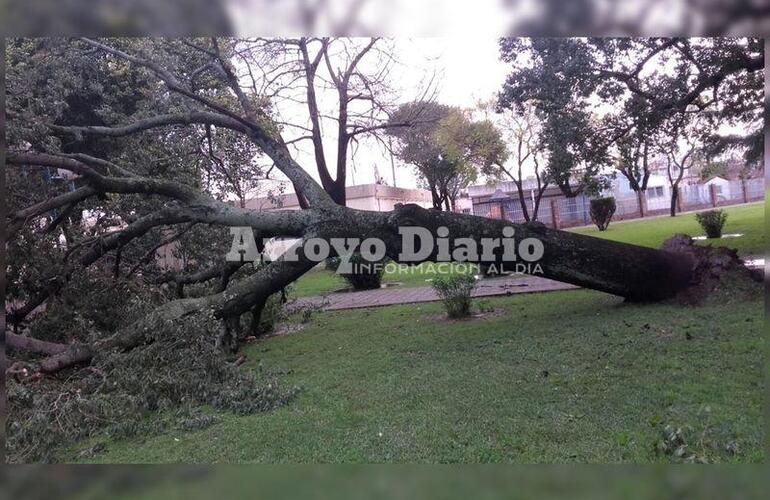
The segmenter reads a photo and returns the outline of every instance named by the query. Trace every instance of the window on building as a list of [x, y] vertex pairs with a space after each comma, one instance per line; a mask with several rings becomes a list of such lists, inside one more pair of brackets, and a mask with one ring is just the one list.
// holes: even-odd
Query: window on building
[[663, 190], [663, 186], [656, 186], [648, 189], [648, 197], [652, 198], [656, 198], [663, 197], [664, 193]]

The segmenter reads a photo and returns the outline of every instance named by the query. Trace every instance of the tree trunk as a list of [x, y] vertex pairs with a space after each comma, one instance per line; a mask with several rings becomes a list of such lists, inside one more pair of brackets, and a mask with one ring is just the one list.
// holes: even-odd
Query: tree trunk
[[673, 185], [672, 188], [670, 206], [670, 216], [675, 218], [677, 211], [677, 202], [679, 194], [678, 185]]
[[[452, 244], [455, 238], [471, 238], [477, 242], [484, 238], [500, 238], [504, 227], [513, 227], [516, 249], [525, 238], [535, 238], [544, 244], [544, 255], [538, 262], [539, 270], [531, 266], [517, 269], [516, 264], [524, 264], [521, 259], [515, 262], [504, 262], [498, 251], [494, 261], [479, 261], [509, 270], [519, 270], [537, 274], [543, 277], [621, 296], [633, 301], [651, 301], [662, 300], [673, 296], [690, 284], [692, 262], [689, 256], [592, 237], [576, 233], [551, 229], [540, 223], [516, 224], [504, 221], [460, 214], [452, 214], [428, 211], [415, 205], [405, 205], [388, 219], [396, 225], [425, 227], [435, 236], [437, 229], [442, 226], [449, 229], [450, 253], [454, 248]], [[392, 234], [386, 242], [390, 256], [395, 259], [400, 249], [400, 236]], [[424, 260], [429, 261], [435, 259], [436, 250]]]
[[339, 182], [335, 182], [332, 189], [328, 190], [328, 193], [332, 200], [339, 205], [344, 206], [346, 205], [346, 192], [344, 182], [341, 185]]
[[537, 190], [534, 201], [532, 213], [531, 218], [532, 221], [538, 221], [538, 217], [540, 205], [543, 193], [541, 190]]
[[6, 345], [11, 348], [51, 355], [55, 355], [67, 350], [68, 346], [65, 344], [54, 343], [41, 340], [16, 334], [6, 331], [5, 336]]
[[524, 220], [527, 222], [531, 221], [530, 217], [529, 212], [527, 207], [523, 189], [522, 182], [514, 180], [517, 190], [519, 197], [519, 202], [521, 207]]
[[442, 200], [440, 195], [437, 189], [432, 186], [430, 187], [431, 192], [433, 208], [437, 210], [441, 210], [442, 208]]

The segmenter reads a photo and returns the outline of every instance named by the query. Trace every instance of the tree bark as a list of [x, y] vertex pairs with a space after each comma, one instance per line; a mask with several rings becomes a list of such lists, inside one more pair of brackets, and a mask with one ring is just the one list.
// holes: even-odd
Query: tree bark
[[675, 217], [677, 213], [677, 202], [679, 194], [678, 184], [673, 184], [672, 189], [670, 204], [670, 216]]
[[514, 183], [516, 186], [519, 197], [519, 201], [524, 219], [526, 222], [530, 222], [531, 218], [526, 204], [526, 200], [524, 194], [523, 185], [522, 181], [514, 179]]
[[[438, 228], [442, 226], [449, 228], [450, 253], [454, 248], [451, 243], [456, 238], [471, 238], [478, 243], [483, 238], [501, 238], [504, 226], [515, 228], [514, 238], [517, 248], [524, 238], [535, 238], [543, 242], [545, 253], [539, 262], [543, 277], [624, 297], [632, 301], [655, 301], [672, 297], [690, 284], [692, 262], [689, 256], [592, 237], [576, 233], [551, 229], [540, 223], [518, 224], [468, 215], [429, 211], [415, 205], [405, 205], [389, 218], [394, 225], [426, 227], [435, 237]], [[504, 262], [498, 252], [494, 261], [482, 262], [515, 271], [517, 262]], [[400, 249], [400, 236], [392, 235], [388, 244], [389, 256], [397, 258], [394, 249]], [[436, 259], [435, 250], [425, 261]]]
[[55, 355], [67, 350], [68, 346], [65, 344], [54, 343], [16, 334], [6, 331], [5, 336], [6, 345], [11, 348], [44, 354]]

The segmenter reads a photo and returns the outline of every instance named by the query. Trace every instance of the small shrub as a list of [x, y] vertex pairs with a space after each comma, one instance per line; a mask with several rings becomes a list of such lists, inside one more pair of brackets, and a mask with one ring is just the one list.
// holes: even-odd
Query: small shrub
[[[351, 286], [355, 290], [362, 290], [377, 289], [381, 287], [382, 276], [384, 272], [384, 265], [387, 261], [372, 262], [365, 260], [359, 252], [354, 252], [350, 258], [350, 263], [352, 264], [354, 273], [339, 273]], [[340, 257], [334, 257], [327, 260], [326, 266], [328, 270], [337, 271], [340, 264]]]
[[727, 213], [722, 210], [710, 210], [694, 214], [696, 219], [705, 232], [708, 238], [721, 238], [723, 227], [727, 219]]
[[605, 231], [607, 228], [616, 210], [616, 202], [614, 197], [605, 197], [590, 200], [590, 215], [591, 219], [600, 231]]
[[433, 280], [432, 286], [438, 295], [442, 300], [447, 312], [448, 317], [453, 318], [461, 318], [470, 316], [471, 302], [471, 293], [477, 283], [473, 275], [462, 274], [464, 275], [439, 276]]

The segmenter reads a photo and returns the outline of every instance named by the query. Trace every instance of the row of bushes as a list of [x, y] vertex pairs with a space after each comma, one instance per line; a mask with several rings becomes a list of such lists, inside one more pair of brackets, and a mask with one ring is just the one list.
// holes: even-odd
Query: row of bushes
[[[616, 210], [616, 200], [612, 197], [592, 199], [590, 202], [590, 216], [592, 221], [600, 231], [605, 231], [608, 227]], [[710, 210], [694, 214], [696, 219], [706, 234], [707, 238], [720, 238], [722, 234], [722, 230], [727, 219], [727, 213], [722, 210]]]

